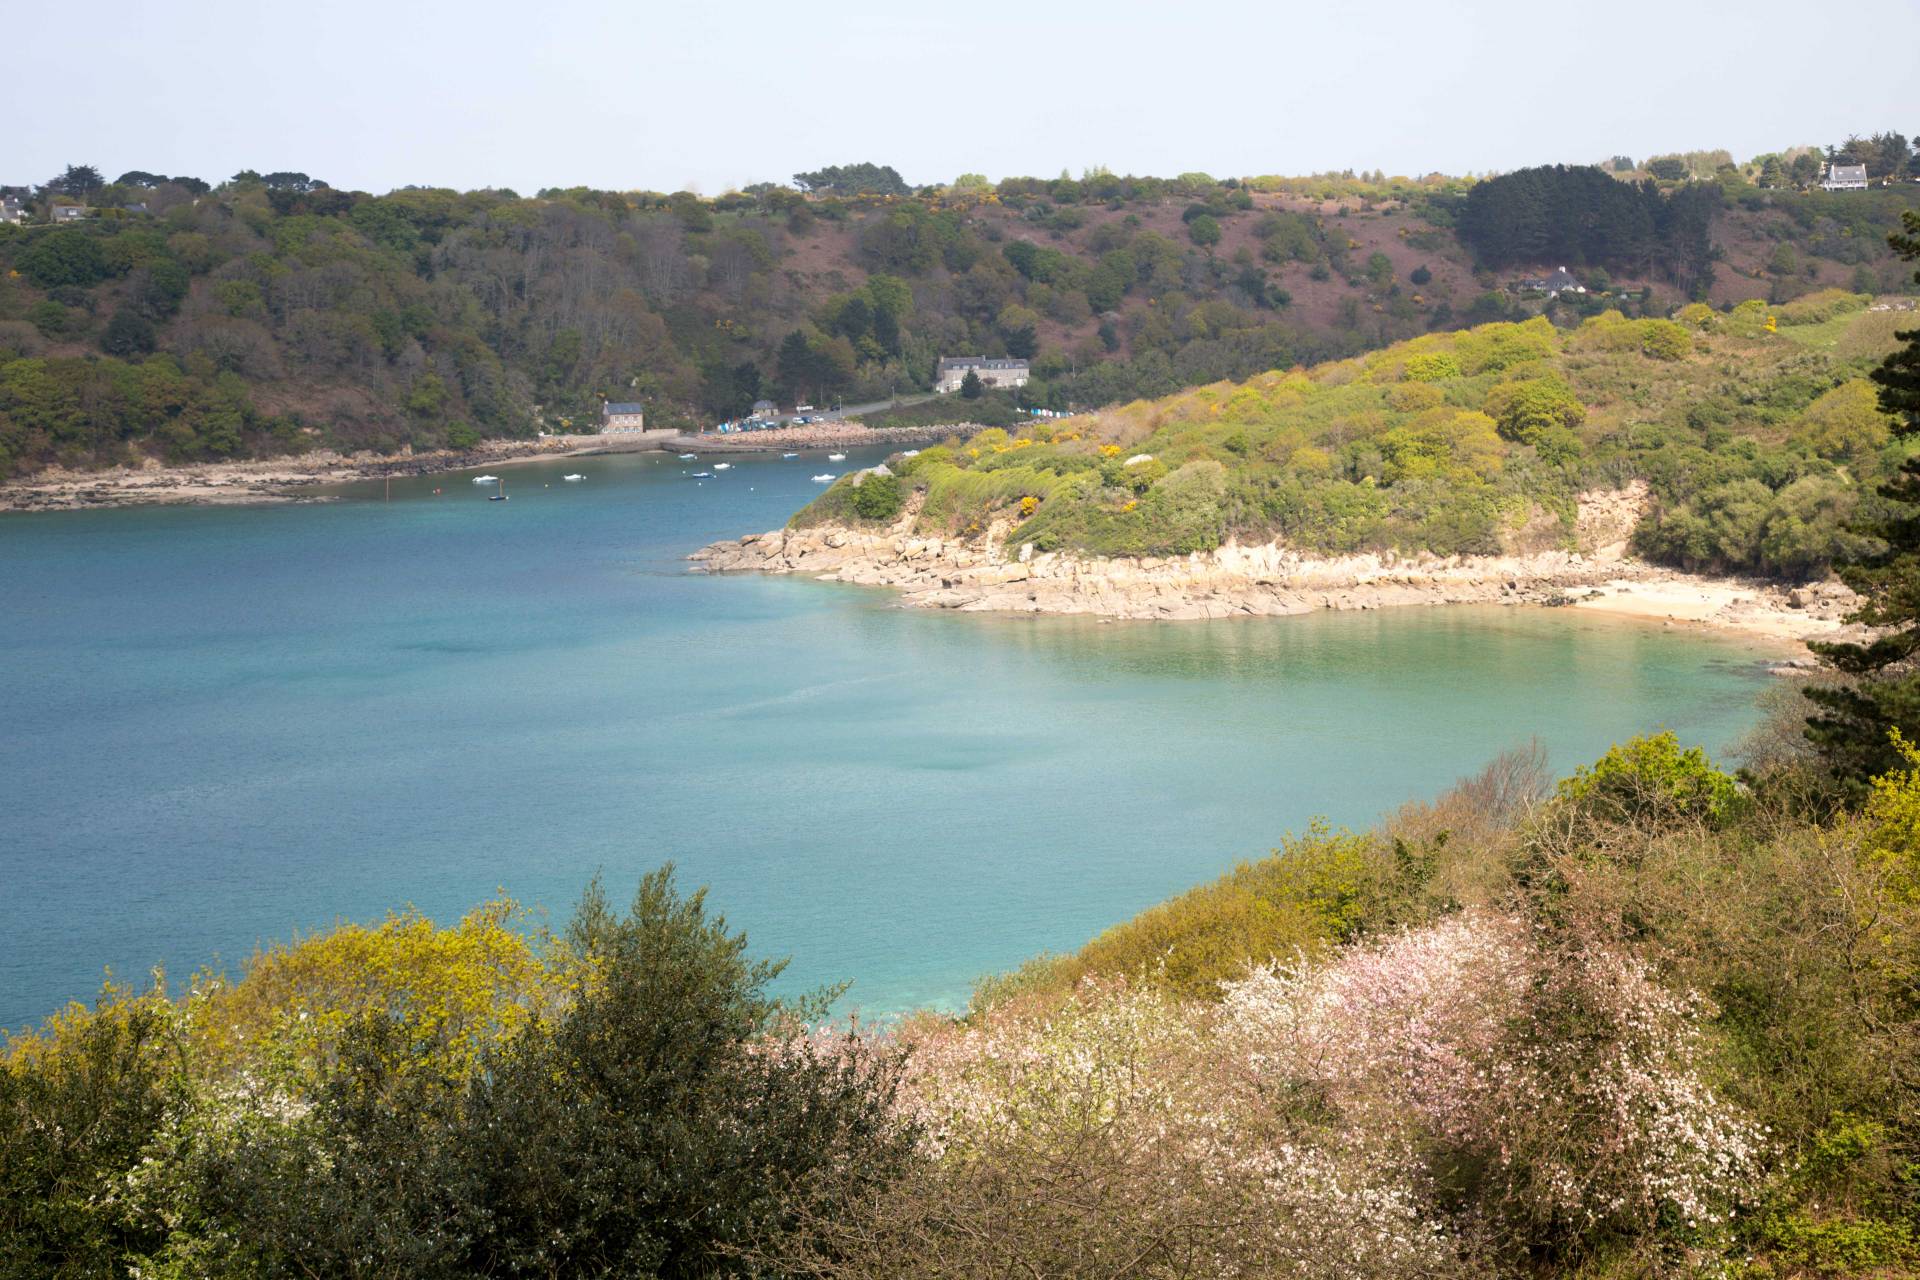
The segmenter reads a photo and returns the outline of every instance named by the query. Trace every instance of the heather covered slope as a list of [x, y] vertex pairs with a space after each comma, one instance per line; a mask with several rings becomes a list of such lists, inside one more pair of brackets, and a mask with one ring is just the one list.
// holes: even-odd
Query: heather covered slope
[[1573, 548], [1578, 494], [1644, 483], [1652, 499], [1634, 541], [1646, 556], [1686, 569], [1814, 577], [1845, 544], [1841, 521], [1901, 459], [1865, 374], [1889, 350], [1908, 303], [1831, 291], [1774, 309], [1752, 302], [1725, 314], [1690, 306], [1675, 319], [1630, 319], [1611, 311], [1564, 330], [1542, 318], [1419, 337], [1367, 356], [1207, 387], [1086, 416], [982, 434], [889, 463], [897, 477], [845, 477], [793, 521], [883, 528], [910, 510], [916, 535], [968, 539], [994, 532], [1009, 547], [1097, 556], [1162, 556], [1273, 541], [1303, 553], [1510, 554]]

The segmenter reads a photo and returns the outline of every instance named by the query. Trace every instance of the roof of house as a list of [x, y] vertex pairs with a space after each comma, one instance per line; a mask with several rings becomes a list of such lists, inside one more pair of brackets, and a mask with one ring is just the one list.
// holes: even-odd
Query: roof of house
[[637, 402], [605, 402], [604, 407], [604, 412], [610, 415], [619, 414], [641, 414], [644, 410], [644, 404]]
[[1028, 360], [1013, 358], [959, 357], [941, 358], [938, 369], [943, 373], [951, 369], [979, 368], [998, 370], [1026, 369], [1030, 367]]
[[1830, 181], [1866, 181], [1867, 177], [1865, 164], [1855, 165], [1848, 165], [1832, 164], [1830, 168]]

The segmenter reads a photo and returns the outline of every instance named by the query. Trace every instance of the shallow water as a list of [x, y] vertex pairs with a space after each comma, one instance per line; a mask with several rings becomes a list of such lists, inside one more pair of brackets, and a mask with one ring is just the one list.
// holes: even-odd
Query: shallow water
[[710, 539], [773, 527], [818, 490], [808, 477], [873, 461], [742, 459], [713, 481], [684, 478], [703, 464], [639, 455], [504, 468], [512, 501], [494, 504], [462, 475], [360, 487], [339, 503], [256, 508], [135, 510], [0, 517], [0, 1026], [30, 1021], [95, 988], [106, 965], [123, 977], [242, 959], [257, 943], [410, 904], [446, 920], [501, 889], [562, 919], [596, 871], [623, 897], [644, 870], [671, 858], [765, 954], [793, 956], [789, 988], [851, 979], [849, 1003], [873, 1012], [962, 1001], [972, 980], [1044, 949], [1070, 948], [1111, 922], [1264, 850], [1317, 815], [1359, 825], [1537, 735], [1564, 770], [1630, 734], [1662, 726], [1721, 750], [1753, 723], [1762, 667], [1752, 648], [1695, 633], [1562, 611], [1461, 607], [1174, 625], [946, 614], [894, 608], [889, 593], [795, 579], [689, 575], [683, 556]]

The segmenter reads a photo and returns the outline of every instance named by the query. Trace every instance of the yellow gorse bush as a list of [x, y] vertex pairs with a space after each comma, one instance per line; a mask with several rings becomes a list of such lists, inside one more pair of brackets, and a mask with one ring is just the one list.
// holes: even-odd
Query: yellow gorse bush
[[486, 904], [445, 930], [413, 910], [393, 914], [376, 926], [346, 924], [324, 934], [255, 954], [238, 983], [203, 978], [188, 1005], [209, 1066], [260, 1059], [303, 1072], [330, 1061], [347, 1029], [359, 1018], [386, 1016], [405, 1028], [411, 1057], [453, 1077], [469, 1072], [486, 1042], [512, 1034], [544, 1006], [564, 997], [580, 976], [553, 968], [515, 924], [522, 922], [520, 908], [504, 898]]

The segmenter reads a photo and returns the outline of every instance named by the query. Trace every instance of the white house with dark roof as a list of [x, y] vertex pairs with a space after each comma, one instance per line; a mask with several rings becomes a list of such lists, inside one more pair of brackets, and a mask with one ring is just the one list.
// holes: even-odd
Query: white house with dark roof
[[1573, 294], [1586, 294], [1589, 290], [1567, 268], [1561, 266], [1548, 276], [1522, 279], [1516, 282], [1516, 288], [1523, 291], [1536, 291], [1545, 293], [1552, 298], [1562, 293]]
[[51, 217], [54, 222], [70, 222], [83, 220], [94, 215], [95, 211], [90, 207], [79, 205], [54, 205], [51, 210]]
[[1851, 190], [1866, 190], [1869, 184], [1865, 165], [1850, 165], [1830, 164], [1828, 172], [1828, 176], [1821, 184], [1822, 188], [1828, 191]]
[[974, 357], [941, 358], [938, 365], [935, 388], [940, 393], [952, 392], [960, 388], [968, 372], [974, 372], [983, 384], [990, 387], [1021, 387], [1028, 384], [1030, 373], [1029, 362], [1025, 359]]
[[644, 405], [637, 402], [603, 402], [601, 434], [644, 431]]

